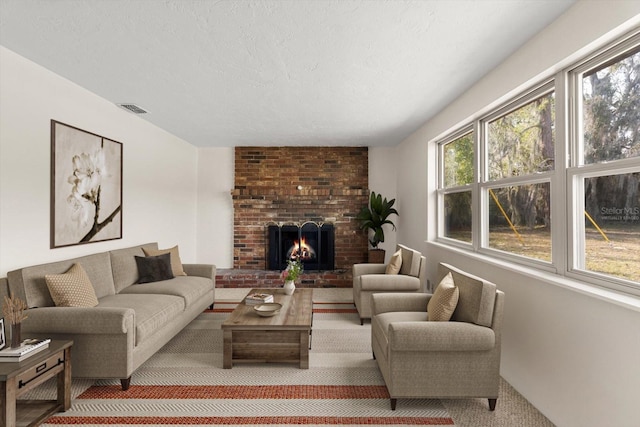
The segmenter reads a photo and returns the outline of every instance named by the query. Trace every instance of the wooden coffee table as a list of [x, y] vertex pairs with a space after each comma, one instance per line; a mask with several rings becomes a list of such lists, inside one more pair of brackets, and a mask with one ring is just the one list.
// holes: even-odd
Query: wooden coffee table
[[274, 301], [283, 305], [279, 313], [271, 317], [262, 317], [255, 313], [253, 307], [241, 302], [222, 325], [223, 335], [223, 368], [230, 369], [234, 362], [290, 362], [298, 363], [301, 369], [309, 369], [309, 347], [312, 324], [312, 296], [313, 290], [308, 288], [296, 289], [292, 296], [285, 295], [282, 289], [269, 289], [262, 288], [250, 290], [248, 294], [257, 293], [268, 293], [274, 295]]

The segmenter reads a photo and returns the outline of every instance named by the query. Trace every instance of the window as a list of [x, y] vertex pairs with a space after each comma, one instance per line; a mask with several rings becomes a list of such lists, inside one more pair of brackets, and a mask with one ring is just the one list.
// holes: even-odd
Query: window
[[442, 162], [440, 167], [444, 174], [440, 177], [443, 199], [444, 221], [442, 234], [444, 237], [467, 243], [472, 243], [472, 194], [470, 185], [474, 179], [474, 133], [467, 129], [463, 134], [445, 142], [440, 146]]
[[621, 45], [589, 61], [570, 72], [575, 102], [574, 109], [578, 112], [572, 136], [576, 154], [570, 168], [578, 209], [584, 210], [575, 212], [575, 245], [570, 270], [580, 273], [592, 273], [621, 279], [621, 283], [640, 282], [640, 48], [630, 43]]
[[446, 244], [455, 244], [465, 249], [586, 281], [597, 285], [640, 295], [640, 31], [558, 74], [551, 80], [490, 111], [439, 141], [438, 240]]
[[482, 185], [483, 193], [488, 201], [485, 214], [488, 224], [488, 247], [512, 254], [549, 262], [551, 261], [550, 180], [554, 166], [555, 126], [555, 98], [552, 85], [548, 84], [483, 120], [486, 152], [485, 160], [488, 179]]

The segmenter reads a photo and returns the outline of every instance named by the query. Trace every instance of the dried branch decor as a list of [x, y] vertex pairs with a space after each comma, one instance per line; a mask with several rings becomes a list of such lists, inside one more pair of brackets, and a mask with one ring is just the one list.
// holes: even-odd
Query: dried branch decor
[[16, 297], [12, 292], [11, 297], [4, 296], [4, 301], [2, 305], [2, 310], [4, 318], [12, 325], [18, 324], [28, 317], [24, 311], [28, 308], [26, 303], [18, 297]]

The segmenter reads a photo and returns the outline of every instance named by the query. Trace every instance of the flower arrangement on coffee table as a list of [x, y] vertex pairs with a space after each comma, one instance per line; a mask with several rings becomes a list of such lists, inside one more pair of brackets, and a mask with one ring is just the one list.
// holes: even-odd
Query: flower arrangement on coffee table
[[281, 276], [285, 281], [296, 281], [301, 274], [303, 273], [304, 269], [303, 265], [299, 258], [294, 259], [296, 260], [288, 260], [286, 269], [282, 271]]
[[295, 286], [294, 282], [297, 280], [304, 270], [303, 265], [299, 258], [295, 258], [297, 259], [287, 261], [287, 266], [285, 270], [281, 273], [281, 277], [285, 280], [284, 287], [285, 294], [292, 295], [295, 290]]

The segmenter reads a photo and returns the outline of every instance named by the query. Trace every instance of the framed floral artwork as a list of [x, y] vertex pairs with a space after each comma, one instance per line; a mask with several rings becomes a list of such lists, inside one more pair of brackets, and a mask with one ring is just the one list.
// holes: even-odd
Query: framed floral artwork
[[123, 149], [121, 143], [77, 128], [57, 121], [51, 120], [51, 248], [55, 248], [122, 238], [122, 159]]

